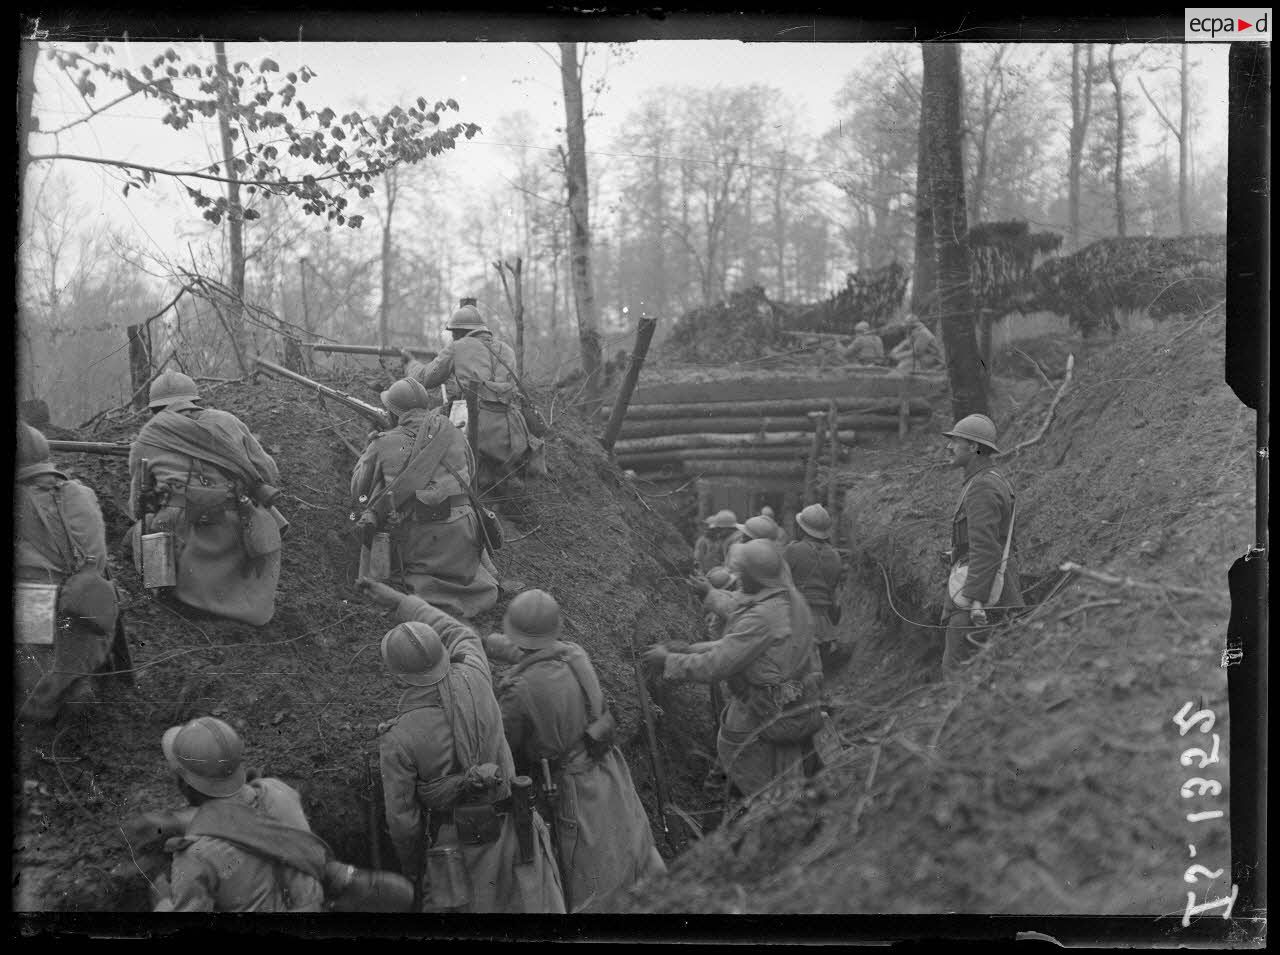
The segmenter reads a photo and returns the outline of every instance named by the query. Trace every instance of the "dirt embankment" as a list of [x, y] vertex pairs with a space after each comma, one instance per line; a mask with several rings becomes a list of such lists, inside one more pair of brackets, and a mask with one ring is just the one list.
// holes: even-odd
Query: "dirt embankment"
[[[1229, 608], [1225, 571], [1253, 537], [1253, 418], [1223, 383], [1223, 321], [1220, 309], [1199, 320], [1164, 323], [1158, 332], [1085, 348], [1078, 339], [1020, 345], [1060, 379], [1065, 348], [1075, 351], [1075, 377], [1045, 438], [1000, 463], [1017, 489], [1024, 589], [1040, 606], [995, 636], [995, 644], [958, 680], [940, 683], [942, 571], [935, 554], [949, 545], [949, 525], [961, 479], [945, 467], [941, 438], [913, 434], [897, 449], [863, 449], [845, 475], [843, 538], [853, 555], [842, 622], [857, 633], [858, 651], [830, 692], [847, 749], [840, 765], [707, 838], [682, 857], [666, 882], [645, 887], [633, 898], [637, 910], [719, 912], [945, 912], [1182, 914], [1191, 847], [1215, 877], [1201, 873], [1194, 887], [1198, 901], [1221, 897], [1230, 890], [1226, 677], [1219, 665]], [[1023, 359], [1008, 355], [997, 365], [1027, 377], [999, 381], [995, 413], [1006, 449], [1037, 433], [1058, 383], [1044, 383]], [[1187, 702], [1214, 712], [1220, 759], [1203, 769], [1180, 764], [1182, 751], [1212, 742], [1196, 728], [1183, 737], [1173, 718]], [[1105, 573], [1180, 589], [1109, 586], [1058, 570], [1068, 559]], [[1204, 796], [1179, 791], [1195, 776], [1218, 781]], [[1187, 812], [1214, 810], [1224, 817], [1188, 823]]]
[[[22, 732], [15, 741], [15, 906], [26, 909], [134, 911], [146, 907], [146, 885], [116, 824], [137, 811], [173, 806], [177, 797], [158, 745], [165, 728], [199, 715], [215, 714], [237, 726], [245, 739], [247, 760], [300, 789], [313, 827], [343, 859], [365, 866], [373, 860], [365, 826], [371, 797], [381, 799], [366, 777], [366, 755], [376, 751], [375, 725], [393, 713], [400, 690], [384, 671], [376, 645], [389, 625], [385, 615], [357, 597], [352, 587], [356, 554], [346, 532], [351, 453], [339, 435], [362, 447], [365, 426], [342, 408], [321, 408], [315, 399], [290, 384], [267, 380], [217, 385], [205, 392], [206, 403], [241, 416], [280, 465], [285, 512], [293, 524], [285, 542], [276, 617], [261, 629], [200, 615], [176, 603], [148, 595], [121, 544], [126, 533], [128, 480], [124, 459], [73, 455], [54, 456], [99, 494], [112, 547], [111, 569], [123, 593], [137, 682], [134, 689], [99, 679], [97, 702], [86, 720]], [[549, 590], [562, 604], [567, 637], [586, 647], [614, 704], [624, 750], [646, 806], [655, 806], [631, 662], [631, 644], [688, 637], [699, 618], [681, 578], [689, 558], [686, 544], [617, 473], [581, 422], [561, 415], [548, 443], [551, 477], [532, 481], [533, 517], [526, 530], [507, 526], [509, 541], [495, 559], [505, 581]], [[705, 800], [699, 789], [713, 732], [705, 696], [690, 688], [663, 697], [663, 750], [679, 804], [697, 809]], [[107, 421], [94, 435], [59, 431], [58, 437], [128, 442], [143, 421], [140, 416]], [[496, 630], [513, 590], [475, 625]], [[385, 866], [394, 858], [384, 837], [380, 845]]]

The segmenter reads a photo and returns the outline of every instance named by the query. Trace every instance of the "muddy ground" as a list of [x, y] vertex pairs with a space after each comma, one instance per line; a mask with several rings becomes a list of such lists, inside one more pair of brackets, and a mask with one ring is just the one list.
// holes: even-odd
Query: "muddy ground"
[[[1226, 571], [1252, 540], [1254, 417], [1223, 384], [1223, 318], [1220, 308], [1203, 318], [1162, 323], [1155, 332], [1087, 346], [1068, 334], [1021, 344], [997, 363], [995, 414], [1006, 450], [1036, 434], [1063, 376], [1066, 353], [1075, 352], [1074, 377], [1044, 438], [1001, 462], [1018, 491], [1023, 587], [1039, 605], [997, 636], [969, 673], [952, 682], [939, 681], [944, 571], [934, 555], [946, 547], [960, 476], [945, 468], [941, 439], [914, 432], [898, 447], [860, 449], [844, 474], [842, 544], [853, 551], [841, 625], [853, 627], [859, 641], [853, 660], [828, 688], [846, 749], [841, 764], [801, 788], [774, 793], [740, 822], [716, 832], [682, 857], [667, 881], [646, 887], [633, 898], [636, 911], [746, 912], [1164, 914], [1176, 925], [1185, 907], [1190, 873], [1200, 902], [1230, 891], [1226, 672], [1219, 667], [1229, 610]], [[1202, 770], [1184, 750], [1213, 742], [1198, 723], [1183, 737], [1172, 718], [1187, 704], [1214, 712], [1219, 759]], [[1116, 587], [1059, 571], [1065, 560], [1140, 583]], [[1187, 813], [1216, 810], [1223, 817], [1188, 823]], [[1194, 783], [1184, 799], [1183, 784], [1196, 775], [1222, 785]]]

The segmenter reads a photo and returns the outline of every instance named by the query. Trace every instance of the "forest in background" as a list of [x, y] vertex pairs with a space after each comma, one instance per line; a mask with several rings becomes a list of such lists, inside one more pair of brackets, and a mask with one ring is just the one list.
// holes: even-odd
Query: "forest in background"
[[[528, 113], [514, 112], [478, 135], [513, 146], [487, 154], [496, 184], [482, 196], [458, 197], [444, 166], [428, 157], [388, 166], [365, 180], [370, 192], [351, 203], [364, 219], [359, 230], [312, 218], [295, 196], [263, 190], [241, 197], [241, 249], [234, 255], [230, 214], [214, 222], [195, 205], [175, 204], [173, 215], [185, 223], [186, 248], [166, 253], [102, 222], [93, 207], [67, 187], [62, 158], [34, 159], [24, 175], [19, 263], [20, 400], [44, 398], [58, 423], [73, 424], [131, 397], [125, 329], [160, 313], [182, 288], [192, 289], [151, 325], [152, 365], [169, 357], [195, 375], [235, 377], [240, 363], [227, 323], [243, 323], [247, 352], [273, 354], [282, 327], [305, 339], [439, 346], [441, 326], [460, 296], [473, 295], [504, 336], [514, 339], [515, 277], [497, 264], [520, 262], [527, 376], [537, 381], [559, 378], [577, 365], [581, 310], [576, 298], [566, 152], [527, 145], [546, 136]], [[795, 128], [796, 103], [766, 82], [746, 86], [656, 87], [635, 103], [610, 105], [606, 80], [590, 90], [593, 110], [622, 109], [626, 136], [598, 142], [585, 115], [590, 277], [605, 358], [626, 347], [641, 315], [660, 316], [659, 338], [682, 313], [759, 284], [776, 301], [815, 302], [839, 290], [847, 273], [914, 263], [922, 71], [918, 45], [879, 45], [850, 72], [837, 99], [839, 123], [814, 138]], [[1103, 237], [1225, 232], [1225, 120], [1196, 103], [1198, 62], [1181, 45], [967, 44], [962, 47], [962, 158], [968, 223], [1026, 221], [1033, 231], [1059, 232], [1065, 255]], [[589, 56], [625, 56], [625, 48], [589, 47]], [[231, 263], [243, 261], [240, 294]], [[110, 113], [85, 116], [108, 127]]]

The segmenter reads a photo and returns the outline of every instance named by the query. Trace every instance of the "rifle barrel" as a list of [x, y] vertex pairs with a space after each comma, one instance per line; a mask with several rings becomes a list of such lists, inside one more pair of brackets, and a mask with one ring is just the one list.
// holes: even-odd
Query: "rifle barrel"
[[129, 454], [130, 445], [105, 442], [89, 442], [66, 440], [49, 440], [50, 451], [87, 453], [92, 454], [125, 456]]
[[[334, 343], [304, 343], [303, 347], [307, 347], [317, 351], [325, 352], [376, 356], [385, 357], [399, 357], [402, 351], [398, 348]], [[406, 350], [421, 358], [432, 359], [438, 355], [436, 351], [420, 347], [407, 347]]]
[[660, 818], [665, 839], [670, 849], [675, 852], [677, 848], [674, 837], [668, 824], [667, 813], [668, 798], [665, 774], [661, 765], [658, 753], [655, 723], [642, 668], [635, 652], [633, 643], [632, 648], [633, 664], [641, 707], [642, 716], [645, 726], [652, 771], [659, 805]]
[[268, 360], [259, 357], [255, 359], [256, 364], [273, 375], [286, 378], [311, 389], [324, 396], [332, 399], [355, 411], [372, 421], [384, 430], [390, 428], [390, 419], [388, 415], [375, 406], [353, 396], [289, 370]]

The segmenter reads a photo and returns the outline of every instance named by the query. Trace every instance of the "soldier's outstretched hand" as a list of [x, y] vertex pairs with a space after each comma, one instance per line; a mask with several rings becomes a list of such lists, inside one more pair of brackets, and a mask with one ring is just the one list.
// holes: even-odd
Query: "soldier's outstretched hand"
[[380, 605], [389, 608], [395, 608], [404, 596], [401, 592], [386, 584], [368, 577], [358, 577], [356, 581], [357, 590], [361, 591]]
[[701, 596], [705, 596], [712, 588], [711, 583], [704, 577], [700, 575], [693, 575], [688, 578], [688, 582], [692, 589]]
[[665, 667], [665, 661], [669, 652], [666, 646], [656, 645], [647, 648], [641, 653], [642, 666], [649, 672], [661, 675]]

